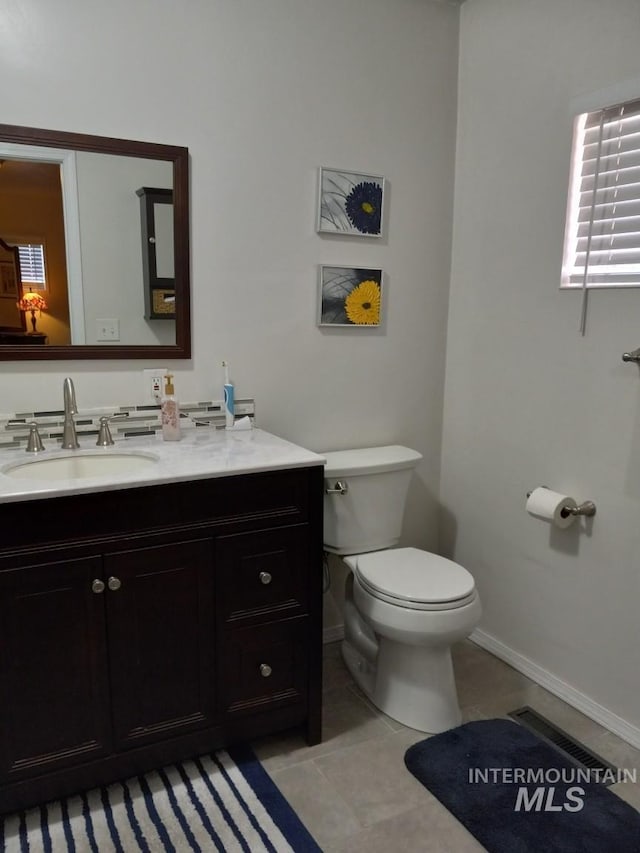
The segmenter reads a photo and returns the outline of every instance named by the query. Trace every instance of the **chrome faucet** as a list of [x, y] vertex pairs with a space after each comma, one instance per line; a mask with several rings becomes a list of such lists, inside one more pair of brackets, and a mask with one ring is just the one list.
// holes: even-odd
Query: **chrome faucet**
[[72, 379], [68, 377], [64, 380], [63, 389], [64, 411], [64, 420], [62, 444], [62, 449], [76, 449], [80, 446], [77, 437], [75, 423], [73, 417], [77, 412], [77, 408], [74, 385]]

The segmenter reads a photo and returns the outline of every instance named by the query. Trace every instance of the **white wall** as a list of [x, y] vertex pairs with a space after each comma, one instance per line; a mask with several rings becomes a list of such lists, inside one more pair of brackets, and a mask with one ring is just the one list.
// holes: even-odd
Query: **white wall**
[[[406, 527], [406, 542], [435, 548], [450, 248], [456, 105], [458, 6], [426, 0], [199, 0], [114, 0], [104, 3], [69, 0], [4, 0], [0, 33], [0, 66], [3, 84], [2, 122], [189, 146], [191, 157], [191, 215], [194, 360], [172, 364], [181, 399], [220, 398], [222, 358], [229, 360], [237, 395], [255, 396], [259, 426], [316, 450], [396, 442], [417, 448], [425, 457], [416, 477]], [[140, 362], [79, 362], [0, 364], [3, 410], [60, 407], [63, 376], [73, 375], [79, 407], [138, 400], [144, 392]], [[349, 168], [387, 177], [388, 232], [378, 241], [315, 234], [316, 172], [320, 165]], [[387, 317], [378, 330], [321, 330], [316, 327], [317, 264], [382, 267], [386, 274]]]
[[79, 151], [76, 156], [78, 206], [84, 303], [85, 344], [97, 344], [97, 319], [110, 318], [119, 320], [119, 343], [140, 345], [175, 344], [175, 322], [171, 320], [146, 321], [143, 276], [140, 199], [135, 192], [142, 187], [172, 188], [172, 164], [168, 162]]
[[[571, 138], [571, 100], [635, 76], [640, 97], [640, 4], [632, 0], [467, 0], [461, 14], [459, 113], [453, 250], [443, 437], [442, 482], [444, 549], [475, 573], [484, 603], [483, 632], [583, 696], [635, 727], [635, 740], [640, 742], [640, 679], [638, 667], [640, 576], [640, 378], [637, 367], [621, 363], [621, 352], [640, 346], [640, 291], [591, 294], [586, 337], [578, 336], [579, 294], [558, 292]], [[597, 503], [597, 516], [588, 530], [555, 531], [525, 513], [526, 492], [539, 484]]]

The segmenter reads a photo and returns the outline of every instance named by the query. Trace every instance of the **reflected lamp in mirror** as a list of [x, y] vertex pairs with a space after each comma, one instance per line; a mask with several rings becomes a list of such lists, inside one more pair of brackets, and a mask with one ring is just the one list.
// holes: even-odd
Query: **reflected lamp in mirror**
[[28, 292], [24, 293], [22, 297], [17, 303], [17, 307], [22, 311], [31, 313], [31, 320], [32, 330], [26, 334], [37, 335], [41, 334], [36, 327], [36, 312], [40, 312], [47, 309], [47, 303], [44, 297], [39, 293], [33, 292], [31, 287]]

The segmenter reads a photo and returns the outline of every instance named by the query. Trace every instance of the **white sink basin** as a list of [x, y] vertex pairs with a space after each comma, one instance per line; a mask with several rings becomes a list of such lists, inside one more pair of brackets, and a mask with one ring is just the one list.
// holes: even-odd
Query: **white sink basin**
[[158, 457], [149, 453], [132, 452], [128, 453], [120, 452], [112, 452], [91, 454], [74, 453], [67, 455], [31, 460], [7, 466], [4, 470], [5, 475], [13, 478], [55, 481], [94, 477], [105, 477], [138, 471], [154, 467], [158, 462]]

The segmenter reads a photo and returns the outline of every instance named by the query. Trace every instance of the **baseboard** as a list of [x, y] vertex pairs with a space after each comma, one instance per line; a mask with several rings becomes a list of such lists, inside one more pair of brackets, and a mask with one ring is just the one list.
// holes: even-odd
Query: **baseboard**
[[323, 629], [323, 644], [326, 644], [342, 640], [344, 637], [344, 625], [331, 626], [333, 627]]
[[620, 717], [529, 659], [512, 649], [490, 634], [477, 628], [470, 636], [470, 640], [493, 654], [547, 690], [623, 739], [636, 748], [640, 748], [640, 728], [632, 725]]

